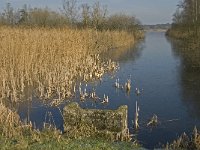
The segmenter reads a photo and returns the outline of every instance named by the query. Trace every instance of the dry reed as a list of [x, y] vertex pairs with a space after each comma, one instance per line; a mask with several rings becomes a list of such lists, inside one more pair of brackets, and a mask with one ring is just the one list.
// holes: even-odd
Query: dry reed
[[19, 115], [15, 112], [12, 111], [1, 104], [0, 105], [0, 132], [3, 136], [10, 137], [14, 136], [19, 135], [21, 134], [21, 130], [18, 128], [21, 124]]
[[101, 78], [104, 73], [110, 70], [114, 70], [117, 64], [110, 60], [103, 62], [99, 55], [99, 54], [107, 51], [115, 47], [122, 47], [127, 48], [134, 43], [134, 37], [126, 32], [110, 31], [103, 31], [101, 32], [90, 29], [86, 29], [82, 30], [66, 28], [60, 29], [36, 28], [29, 29], [21, 28], [0, 27], [0, 95], [0, 99], [2, 103], [11, 102], [17, 102], [26, 99], [34, 94], [42, 99], [50, 99], [63, 100], [74, 95], [76, 81], [79, 80], [89, 81], [95, 79]]

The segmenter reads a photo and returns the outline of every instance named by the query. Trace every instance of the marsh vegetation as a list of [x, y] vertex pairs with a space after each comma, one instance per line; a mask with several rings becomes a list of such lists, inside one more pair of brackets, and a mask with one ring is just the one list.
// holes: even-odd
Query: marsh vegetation
[[[0, 111], [0, 142], [3, 149], [49, 149], [53, 148], [90, 149], [94, 146], [98, 149], [134, 149], [136, 143], [130, 142], [124, 143], [118, 141], [115, 137], [110, 139], [100, 138], [103, 134], [107, 136], [108, 131], [96, 137], [96, 127], [84, 123], [78, 123], [67, 131], [70, 135], [60, 131], [62, 127], [56, 125], [55, 120], [58, 116], [47, 110], [44, 124], [39, 132], [36, 124], [30, 116], [33, 102], [39, 100], [42, 108], [34, 108], [38, 118], [38, 110], [46, 111], [44, 107], [56, 108], [63, 119], [62, 108], [70, 101], [77, 101], [82, 108], [103, 109], [116, 109], [122, 105], [128, 105], [128, 131], [147, 148], [160, 147], [159, 142], [163, 144], [172, 143], [167, 145], [170, 149], [198, 147], [199, 135], [196, 128], [191, 138], [184, 135], [176, 141], [172, 142], [175, 138], [186, 130], [187, 134], [196, 124], [199, 128], [199, 57], [199, 4], [199, 0], [183, 0], [174, 16], [173, 23], [167, 34], [169, 36], [167, 41], [163, 32], [146, 32], [145, 48], [140, 42], [143, 51], [138, 47], [133, 48], [140, 38], [144, 37], [140, 22], [134, 17], [122, 13], [109, 15], [106, 7], [97, 2], [92, 5], [85, 4], [78, 6], [76, 0], [64, 0], [59, 13], [48, 8], [32, 8], [25, 5], [18, 9], [13, 8], [11, 4], [7, 4], [5, 8], [0, 14]], [[28, 112], [22, 120], [19, 109], [21, 104]], [[69, 121], [73, 123], [74, 116]], [[78, 119], [84, 121], [83, 116]], [[126, 132], [125, 136], [130, 137]], [[94, 113], [89, 113], [93, 117]], [[134, 60], [141, 58], [136, 62]]]
[[0, 52], [1, 62], [1, 73], [0, 75], [2, 80], [1, 85], [1, 99], [2, 103], [13, 102], [18, 102], [26, 99], [33, 95], [39, 97], [44, 100], [58, 99], [63, 100], [75, 94], [76, 87], [76, 83], [78, 80], [83, 81], [87, 81], [101, 78], [104, 73], [109, 71], [113, 71], [117, 68], [117, 63], [110, 60], [104, 62], [99, 58], [99, 54], [113, 48], [122, 47], [127, 48], [134, 43], [134, 36], [123, 31], [97, 31], [90, 29], [79, 30], [67, 28], [59, 29], [37, 28], [30, 29], [18, 28], [1, 27], [0, 35], [1, 39], [0, 44], [1, 48]]
[[[9, 3], [0, 15], [0, 94], [0, 130], [2, 134], [0, 137], [4, 149], [13, 148], [25, 149], [34, 147], [36, 149], [38, 143], [46, 145], [42, 148], [50, 148], [53, 141], [57, 144], [64, 144], [60, 148], [65, 147], [70, 141], [69, 137], [65, 137], [51, 124], [44, 123], [43, 132], [40, 132], [28, 117], [24, 122], [17, 113], [17, 106], [26, 101], [30, 102], [38, 99], [50, 107], [56, 107], [74, 97], [75, 98], [82, 82], [87, 83], [91, 81], [101, 80], [102, 76], [106, 73], [111, 72], [115, 72], [118, 67], [118, 62], [113, 61], [111, 57], [101, 57], [110, 51], [128, 49], [134, 45], [139, 38], [143, 37], [143, 33], [140, 27], [139, 21], [134, 17], [128, 16], [124, 14], [117, 14], [112, 16], [108, 16], [106, 7], [102, 6], [97, 2], [92, 6], [86, 5], [80, 5], [82, 12], [78, 15], [76, 0], [70, 0], [68, 1], [63, 1], [62, 12], [55, 12], [47, 8], [29, 8], [25, 5], [20, 9], [15, 10]], [[103, 146], [97, 140], [96, 146], [100, 144], [99, 149]], [[119, 146], [110, 145], [110, 149], [116, 148]], [[109, 144], [105, 148], [109, 148]], [[106, 143], [105, 139], [102, 140]]]

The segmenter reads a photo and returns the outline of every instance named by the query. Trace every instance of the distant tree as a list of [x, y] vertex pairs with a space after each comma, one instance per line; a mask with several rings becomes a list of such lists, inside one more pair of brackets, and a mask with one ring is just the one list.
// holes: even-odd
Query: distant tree
[[109, 17], [107, 23], [108, 28], [111, 30], [125, 30], [129, 32], [134, 32], [140, 28], [141, 27], [140, 24], [139, 20], [138, 20], [134, 17], [133, 16], [129, 16], [125, 14], [119, 13], [121, 14], [115, 14]]
[[41, 26], [45, 27], [46, 26], [46, 22], [48, 18], [49, 14], [48, 9], [47, 11], [47, 7], [46, 9], [35, 8], [30, 10], [29, 19], [30, 19], [29, 22], [31, 25], [37, 26]]
[[[200, 0], [182, 0], [184, 1], [180, 1], [178, 5], [177, 4], [178, 7], [176, 12], [174, 16], [174, 23], [178, 24], [181, 23], [192, 25], [192, 24], [194, 25], [199, 23], [200, 19]], [[181, 17], [181, 21], [180, 23], [180, 19]]]
[[68, 21], [69, 21], [71, 25], [75, 24], [76, 20], [78, 16], [77, 1], [75, 0], [63, 0], [62, 10], [61, 10], [66, 17]]
[[31, 25], [36, 26], [40, 26], [44, 27], [47, 26], [51, 27], [62, 26], [66, 25], [67, 23], [66, 19], [60, 14], [50, 10], [47, 8], [43, 9], [37, 8], [33, 8], [35, 9], [30, 9], [29, 11], [28, 24]]
[[6, 24], [14, 25], [15, 24], [14, 11], [14, 10], [10, 3], [7, 3], [6, 6], [6, 8], [5, 8], [3, 13], [2, 14], [3, 20], [5, 21], [5, 25]]
[[103, 28], [104, 24], [102, 24], [106, 22], [107, 11], [108, 13], [107, 8], [106, 6], [101, 6], [99, 2], [95, 2], [92, 8], [91, 17], [92, 22], [92, 26], [96, 29], [100, 29]]
[[[125, 30], [132, 33], [139, 29], [140, 25], [139, 21], [134, 17], [123, 14], [116, 14], [109, 17], [108, 15], [108, 11], [106, 6], [102, 6], [99, 2], [95, 2], [91, 7], [87, 4], [83, 4], [77, 7], [77, 0], [63, 0], [61, 12], [57, 12], [53, 11], [48, 8], [33, 8], [29, 7], [29, 9], [26, 4], [21, 8], [16, 11], [11, 7], [10, 3], [7, 4], [5, 9], [0, 15], [0, 24], [13, 25], [39, 26], [42, 27], [59, 27], [67, 25], [71, 25], [71, 27], [81, 27], [93, 28], [97, 30]], [[80, 10], [79, 12], [78, 7]]]
[[191, 33], [191, 32], [195, 31], [195, 33], [197, 36], [199, 31], [200, 25], [200, 0], [183, 0], [179, 2], [178, 7], [174, 15], [173, 16], [173, 22], [174, 26], [172, 27], [178, 27], [179, 29], [184, 28], [183, 30], [187, 31]]
[[21, 24], [26, 24], [28, 21], [28, 17], [29, 17], [27, 5], [25, 4], [22, 9], [19, 10], [20, 17], [18, 23]]
[[172, 19], [175, 24], [178, 24], [183, 23], [183, 18], [181, 13], [183, 13], [179, 10], [181, 9], [177, 9], [175, 13], [173, 15], [173, 19]]
[[90, 23], [91, 23], [91, 19], [90, 6], [87, 4], [83, 4], [81, 5], [82, 13], [81, 11], [82, 19], [82, 23], [84, 27], [89, 27]]

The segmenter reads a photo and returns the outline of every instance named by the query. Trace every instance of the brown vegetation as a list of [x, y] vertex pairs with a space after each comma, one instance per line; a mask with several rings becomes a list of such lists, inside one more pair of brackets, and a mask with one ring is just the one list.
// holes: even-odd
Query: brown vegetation
[[168, 31], [167, 34], [171, 36], [180, 39], [181, 39], [200, 38], [200, 32], [199, 28], [200, 22], [200, 0], [184, 0], [179, 2], [177, 9], [173, 16], [173, 23], [171, 27]]
[[192, 136], [190, 137], [184, 133], [176, 140], [172, 143], [171, 144], [167, 144], [166, 149], [174, 149], [172, 150], [179, 149], [192, 150], [196, 149], [194, 150], [199, 150], [200, 148], [200, 135], [196, 127], [195, 127], [193, 131]]
[[[101, 79], [104, 73], [116, 70], [118, 64], [110, 59], [100, 57], [107, 51], [121, 49], [128, 49], [135, 43], [136, 39], [143, 36], [142, 31], [139, 31], [139, 22], [134, 17], [130, 17], [125, 15], [121, 16], [116, 16], [113, 22], [107, 17], [106, 8], [101, 6], [98, 2], [91, 7], [86, 4], [82, 6], [82, 18], [76, 18], [77, 12], [76, 0], [67, 0], [63, 2], [64, 14], [52, 11], [47, 8], [28, 8], [26, 5], [21, 9], [16, 10], [8, 3], [4, 11], [0, 15], [0, 103], [0, 130], [2, 134], [0, 138], [4, 142], [4, 146], [10, 146], [14, 145], [14, 148], [25, 149], [30, 145], [36, 143], [44, 143], [49, 141], [53, 142], [57, 141], [60, 143], [61, 136], [60, 132], [50, 126], [49, 128], [44, 127], [45, 132], [40, 132], [33, 127], [31, 122], [21, 122], [18, 114], [14, 110], [13, 105], [22, 101], [31, 100], [35, 96], [44, 101], [48, 99], [51, 105], [58, 105], [63, 101], [75, 96], [78, 87], [77, 82], [87, 82], [93, 80]], [[116, 27], [120, 21], [122, 26]], [[92, 98], [96, 98], [95, 93]]]
[[103, 31], [101, 32], [89, 29], [85, 30], [81, 30], [65, 28], [59, 29], [37, 28], [27, 29], [19, 28], [0, 27], [0, 39], [1, 37], [0, 46], [0, 77], [1, 81], [0, 92], [0, 98], [3, 103], [12, 101], [13, 102], [17, 102], [21, 100], [26, 99], [33, 94], [43, 99], [55, 98], [61, 100], [74, 95], [74, 88], [76, 88], [76, 80], [82, 80], [86, 81], [99, 78], [106, 72], [110, 70], [114, 70], [117, 64], [109, 60], [104, 62], [99, 58], [99, 54], [109, 50], [114, 47], [122, 47], [127, 48], [134, 43], [134, 37], [126, 32], [122, 31]]
[[19, 115], [15, 112], [14, 112], [11, 110], [7, 108], [1, 104], [0, 105], [0, 131], [1, 135], [0, 136], [2, 135], [6, 137], [10, 137], [17, 136], [21, 134], [21, 123]]

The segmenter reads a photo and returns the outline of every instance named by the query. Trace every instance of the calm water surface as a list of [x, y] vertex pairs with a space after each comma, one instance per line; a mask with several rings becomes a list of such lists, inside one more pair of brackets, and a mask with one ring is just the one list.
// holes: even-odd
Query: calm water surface
[[[115, 109], [122, 105], [128, 105], [128, 117], [129, 127], [132, 133], [135, 133], [132, 121], [134, 119], [135, 107], [135, 103], [137, 100], [140, 108], [139, 119], [140, 128], [137, 132], [136, 136], [139, 142], [146, 148], [151, 149], [171, 141], [178, 137], [182, 132], [191, 133], [195, 125], [200, 129], [200, 71], [188, 70], [185, 67], [181, 56], [176, 54], [173, 44], [168, 41], [163, 32], [147, 32], [144, 42], [142, 42], [135, 48], [121, 52], [117, 52], [113, 51], [105, 55], [113, 57], [113, 59], [119, 62], [121, 68], [111, 78], [110, 74], [105, 75], [101, 83], [98, 82], [89, 84], [87, 90], [91, 90], [95, 87], [96, 92], [99, 97], [103, 97], [104, 93], [109, 96], [110, 100], [108, 105], [103, 105], [99, 103], [96, 104], [90, 101], [83, 103], [80, 102], [81, 107], [86, 108]], [[60, 114], [60, 110], [56, 108], [50, 108], [44, 105], [39, 106], [40, 103], [36, 101], [31, 103], [31, 107], [28, 111], [26, 105], [22, 105], [19, 109], [19, 111], [21, 118], [27, 118], [27, 114], [30, 114], [30, 120], [34, 122], [37, 127], [42, 127], [42, 122], [47, 121], [54, 123], [58, 128], [62, 129], [63, 120]], [[132, 89], [129, 95], [122, 90], [116, 90], [113, 86], [116, 78], [119, 78], [120, 83], [124, 84], [127, 79], [131, 78], [132, 84]], [[154, 113], [157, 115], [159, 120], [159, 125], [153, 128], [145, 126]], [[135, 87], [142, 89], [141, 96], [136, 96], [135, 91]]]

